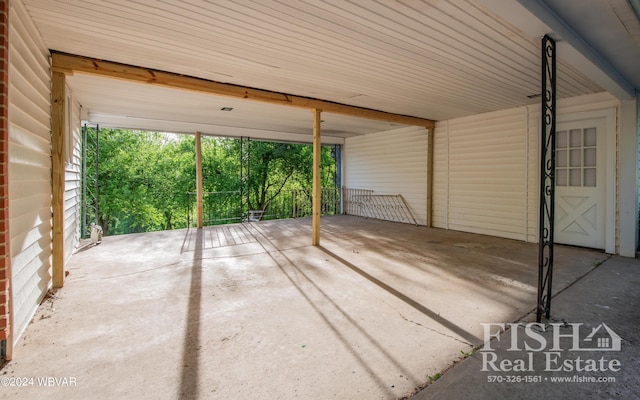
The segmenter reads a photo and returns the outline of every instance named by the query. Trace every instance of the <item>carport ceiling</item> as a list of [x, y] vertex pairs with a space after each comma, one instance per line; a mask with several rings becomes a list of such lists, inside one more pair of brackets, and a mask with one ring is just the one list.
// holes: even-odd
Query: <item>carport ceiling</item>
[[[529, 96], [539, 94], [539, 38], [529, 36], [486, 8], [484, 0], [414, 1], [269, 0], [260, 2], [187, 0], [183, 1], [67, 0], [24, 0], [48, 47], [53, 50], [240, 85], [320, 99], [393, 113], [440, 120], [535, 103]], [[297, 123], [308, 114], [285, 107], [247, 106], [251, 114], [241, 114], [243, 109], [228, 99], [199, 99], [188, 94], [165, 96], [134, 84], [113, 84], [103, 78], [78, 76], [68, 80], [88, 116], [111, 115], [130, 120], [185, 121], [228, 126], [244, 121], [249, 126], [271, 131], [299, 132], [302, 127]], [[602, 91], [602, 87], [568, 64], [560, 54], [558, 96], [562, 98]], [[217, 108], [222, 105], [235, 108], [236, 113], [219, 114]], [[353, 128], [348, 126], [326, 128], [345, 133]]]
[[[303, 109], [194, 92], [85, 74], [75, 74], [66, 78], [67, 82], [73, 93], [82, 103], [82, 120], [98, 123], [104, 127], [122, 127], [134, 129], [192, 133], [197, 131], [216, 136], [245, 136], [255, 138], [289, 140], [304, 142], [309, 142], [312, 128], [312, 113], [308, 110]], [[344, 138], [375, 132], [391, 130], [404, 126], [399, 124], [328, 113], [322, 113], [322, 139], [325, 144], [343, 143]]]

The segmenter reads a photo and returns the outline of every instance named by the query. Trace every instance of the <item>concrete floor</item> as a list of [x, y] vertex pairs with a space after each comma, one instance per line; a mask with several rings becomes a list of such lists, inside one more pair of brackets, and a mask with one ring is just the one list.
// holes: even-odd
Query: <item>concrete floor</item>
[[[527, 352], [524, 343], [532, 343], [523, 332], [524, 327], [510, 328], [490, 344], [498, 360], [509, 360], [513, 365], [523, 359], [531, 360], [526, 371], [510, 372], [497, 371], [483, 366], [483, 349], [470, 356], [445, 373], [441, 378], [410, 399], [413, 400], [453, 400], [466, 399], [483, 400], [506, 399], [525, 399], [604, 400], [619, 399], [624, 400], [640, 398], [640, 293], [640, 260], [615, 256], [553, 298], [551, 320], [546, 322], [568, 322], [561, 328], [560, 335], [566, 335], [564, 341], [560, 338], [561, 353], [555, 353], [558, 359], [549, 364], [545, 352], [553, 352], [554, 342], [554, 328], [547, 324], [544, 331], [537, 329], [548, 345], [541, 351]], [[603, 322], [621, 338], [620, 350], [593, 349], [586, 340], [579, 341], [580, 351], [573, 350], [572, 334], [584, 338]], [[573, 366], [578, 356], [586, 366], [588, 360], [598, 360], [597, 368], [584, 368], [580, 371], [555, 367], [569, 362]], [[610, 360], [616, 360], [620, 366], [617, 371], [609, 370]], [[525, 322], [534, 321], [536, 317], [532, 315], [525, 318]], [[517, 329], [516, 342], [513, 342], [513, 329]], [[604, 369], [599, 362], [600, 359], [606, 360]], [[574, 377], [583, 379], [578, 382], [570, 382]], [[605, 331], [601, 336], [608, 336]]]
[[[482, 322], [508, 322], [520, 319], [534, 307], [537, 287], [537, 246], [515, 241], [401, 224], [339, 216], [322, 218], [322, 247], [310, 247], [310, 219], [272, 221], [192, 230], [170, 231], [104, 238], [103, 243], [75, 254], [67, 268], [71, 272], [64, 287], [44, 302], [16, 347], [13, 360], [0, 371], [4, 377], [43, 377], [74, 378], [76, 385], [42, 387], [0, 387], [0, 398], [129, 399], [246, 399], [250, 398], [307, 399], [392, 399], [410, 395], [429, 382], [429, 377], [451, 366], [482, 341]], [[556, 248], [554, 289], [559, 292], [608, 257], [600, 252], [560, 246]]]

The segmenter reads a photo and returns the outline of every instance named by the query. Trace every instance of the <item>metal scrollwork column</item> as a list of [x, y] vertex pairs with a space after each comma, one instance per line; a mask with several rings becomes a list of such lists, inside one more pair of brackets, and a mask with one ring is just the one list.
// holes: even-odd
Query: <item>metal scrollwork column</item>
[[556, 115], [556, 42], [546, 34], [542, 40], [542, 130], [540, 170], [539, 255], [537, 322], [540, 322], [543, 315], [549, 320], [550, 312], [552, 288], [554, 232], [555, 157]]

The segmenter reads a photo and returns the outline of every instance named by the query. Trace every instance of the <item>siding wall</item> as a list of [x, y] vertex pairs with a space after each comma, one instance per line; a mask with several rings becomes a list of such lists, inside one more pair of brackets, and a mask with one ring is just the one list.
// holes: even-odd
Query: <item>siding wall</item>
[[65, 210], [64, 251], [65, 263], [69, 260], [80, 241], [81, 203], [81, 131], [80, 108], [79, 104], [67, 86], [67, 100], [66, 104], [67, 110], [66, 166], [65, 177]]
[[527, 133], [528, 137], [528, 147], [526, 179], [527, 181], [527, 219], [524, 221], [526, 230], [526, 236], [522, 239], [528, 242], [538, 243], [539, 207], [539, 174], [540, 166], [539, 161], [540, 145], [541, 147], [539, 134], [541, 128], [539, 107], [527, 107], [527, 113], [528, 129]]
[[[522, 238], [524, 233], [526, 189], [526, 158], [527, 154], [526, 141], [526, 109], [522, 108], [473, 117], [441, 122], [436, 125], [434, 141], [434, 150], [437, 155], [434, 159], [434, 226], [511, 238]], [[441, 201], [447, 206], [442, 207]], [[442, 180], [444, 174], [446, 181]]]
[[[434, 194], [433, 211], [434, 227], [484, 234], [533, 242], [537, 242], [538, 206], [539, 141], [540, 117], [539, 106], [535, 105], [438, 122], [434, 134]], [[606, 92], [558, 101], [558, 111], [560, 115], [620, 106], [619, 102]]]
[[427, 219], [426, 212], [427, 154], [428, 138], [426, 129], [422, 127], [404, 127], [398, 129], [360, 136], [346, 139], [344, 147], [344, 186], [349, 188], [374, 190], [376, 194], [401, 194], [407, 202], [419, 225], [426, 225]]
[[9, 34], [10, 38], [9, 55], [9, 193], [11, 260], [12, 265], [14, 340], [19, 338], [51, 284], [51, 191], [50, 128], [50, 89], [49, 54], [21, 1], [11, 1], [10, 6]]
[[[10, 262], [11, 258], [9, 240], [9, 226], [10, 218], [9, 214], [8, 169], [9, 162], [8, 151], [9, 134], [8, 115], [9, 104], [8, 100], [9, 82], [7, 73], [9, 66], [7, 53], [9, 32], [9, 3], [3, 0], [0, 4], [0, 47], [4, 50], [0, 55], [0, 94], [0, 141], [0, 269], [0, 340], [4, 344], [8, 344], [4, 342], [11, 337], [10, 310], [11, 304], [10, 299], [11, 295], [10, 280]], [[13, 345], [5, 346], [5, 359], [9, 360], [12, 356]]]

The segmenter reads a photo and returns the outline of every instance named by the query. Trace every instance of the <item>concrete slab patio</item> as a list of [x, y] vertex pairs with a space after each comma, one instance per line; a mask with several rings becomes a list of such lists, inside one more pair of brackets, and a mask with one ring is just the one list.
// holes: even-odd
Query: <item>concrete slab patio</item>
[[[534, 315], [527, 316], [519, 325], [515, 325], [489, 344], [491, 351], [485, 347], [445, 373], [442, 378], [414, 396], [411, 400], [450, 400], [465, 399], [486, 400], [499, 398], [510, 399], [638, 399], [640, 393], [640, 260], [613, 257], [553, 299], [551, 321], [545, 321], [544, 330], [535, 329], [547, 344], [542, 350], [538, 340], [532, 341], [524, 331], [523, 324], [536, 320]], [[612, 340], [610, 349], [600, 349], [583, 340], [594, 331], [605, 339], [609, 334], [601, 323], [605, 325], [621, 339], [619, 349], [614, 347]], [[499, 363], [506, 359], [514, 364], [519, 360], [526, 360], [527, 371], [501, 371]], [[555, 329], [559, 330], [559, 345], [557, 350], [553, 350]], [[581, 339], [574, 351], [573, 334]], [[486, 360], [493, 360], [491, 353], [496, 353], [496, 362], [490, 365]], [[512, 341], [512, 330], [517, 330], [516, 341]], [[525, 343], [529, 343], [533, 351], [526, 351]], [[568, 361], [571, 371], [565, 366]], [[593, 365], [588, 360], [597, 361]]]
[[[482, 322], [514, 322], [529, 313], [535, 303], [537, 279], [537, 245], [497, 238], [351, 217], [323, 217], [321, 247], [310, 247], [311, 223], [309, 219], [285, 220], [112, 237], [73, 256], [68, 267], [70, 274], [64, 288], [47, 297], [19, 342], [12, 361], [2, 369], [0, 378], [35, 378], [34, 385], [0, 387], [0, 398], [103, 399], [245, 399], [249, 398], [308, 399], [394, 399], [414, 394], [435, 376], [482, 342]], [[601, 252], [557, 246], [554, 289], [559, 292], [609, 257]], [[40, 385], [37, 377], [67, 378], [69, 384]]]

